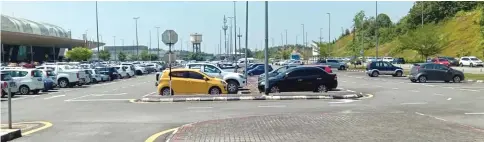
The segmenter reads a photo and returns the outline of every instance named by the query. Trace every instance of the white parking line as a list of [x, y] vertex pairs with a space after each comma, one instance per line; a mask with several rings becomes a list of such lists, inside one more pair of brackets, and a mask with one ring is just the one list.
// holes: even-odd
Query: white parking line
[[400, 88], [391, 88], [394, 90], [398, 90]]
[[143, 98], [147, 96], [155, 94], [157, 92], [153, 92], [149, 93], [145, 95], [142, 96]]
[[128, 93], [119, 93], [117, 94], [91, 94], [91, 96], [111, 96], [124, 95]]
[[55, 98], [60, 97], [67, 96], [65, 95], [55, 95], [57, 96], [53, 96], [45, 98], [44, 99], [46, 100]]
[[440, 94], [434, 93], [433, 95], [442, 96], [444, 95]]
[[409, 90], [412, 92], [419, 92], [421, 91], [415, 90]]
[[449, 98], [446, 100], [451, 100], [453, 98]]
[[465, 89], [461, 89], [459, 90], [466, 91], [479, 92], [479, 90]]
[[90, 99], [88, 100], [66, 100], [64, 101], [73, 102], [80, 102], [95, 101], [128, 101], [133, 99]]
[[480, 112], [476, 113], [465, 113], [463, 114], [470, 115], [484, 115], [484, 112]]
[[187, 107], [187, 109], [211, 109], [214, 107]]

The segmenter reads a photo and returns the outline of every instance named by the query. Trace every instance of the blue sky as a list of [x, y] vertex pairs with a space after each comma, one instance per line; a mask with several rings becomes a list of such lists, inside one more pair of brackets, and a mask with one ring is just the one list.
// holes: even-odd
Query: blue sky
[[[121, 39], [124, 39], [124, 45], [132, 45], [135, 40], [135, 24], [133, 17], [140, 17], [138, 23], [139, 45], [149, 45], [149, 31], [151, 30], [152, 43], [150, 48], [157, 48], [155, 26], [160, 26], [160, 34], [166, 29], [174, 29], [179, 35], [179, 41], [175, 46], [176, 50], [182, 48], [186, 51], [190, 33], [203, 33], [202, 51], [211, 53], [218, 52], [219, 33], [223, 24], [223, 15], [233, 16], [233, 1], [219, 2], [168, 2], [164, 1], [142, 2], [125, 2], [99, 1], [98, 5], [99, 13], [99, 32], [102, 37], [102, 41], [109, 45], [115, 44], [112, 36], [116, 36], [116, 45], [121, 45]], [[272, 38], [274, 38], [274, 45], [281, 45], [281, 33], [284, 33], [284, 43], [285, 39], [284, 29], [288, 29], [288, 44], [294, 44], [298, 35], [298, 43], [302, 43], [302, 28], [301, 24], [305, 24], [305, 30], [308, 34], [308, 41], [319, 40], [320, 28], [323, 28], [323, 40], [328, 40], [328, 17], [326, 13], [331, 12], [331, 35], [332, 39], [341, 35], [341, 27], [346, 28], [352, 27], [352, 18], [359, 10], [364, 10], [367, 16], [375, 16], [375, 1], [361, 2], [283, 2], [270, 1], [269, 6], [269, 45], [272, 45]], [[58, 25], [67, 30], [71, 29], [73, 38], [81, 38], [86, 29], [89, 37], [95, 40], [96, 34], [95, 11], [95, 1], [81, 2], [40, 2], [32, 1], [16, 2], [12, 1], [8, 2], [2, 1], [2, 14]], [[260, 50], [264, 40], [264, 2], [250, 1], [249, 6], [249, 48], [253, 49], [257, 48]], [[413, 4], [413, 1], [403, 2], [380, 1], [378, 5], [378, 13], [387, 13], [393, 22], [397, 22], [401, 18], [406, 15]], [[237, 15], [237, 32], [239, 27], [245, 35], [245, 2], [240, 1], [236, 3]], [[160, 49], [167, 49], [168, 47], [160, 43]], [[245, 37], [242, 37], [242, 47], [244, 47]]]

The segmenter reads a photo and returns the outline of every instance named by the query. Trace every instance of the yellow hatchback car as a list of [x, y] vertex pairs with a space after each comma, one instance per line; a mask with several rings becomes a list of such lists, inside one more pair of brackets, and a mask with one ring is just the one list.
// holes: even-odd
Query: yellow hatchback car
[[[172, 84], [171, 95], [178, 94], [211, 94], [209, 95], [226, 94], [228, 90], [226, 89], [227, 83], [219, 78], [212, 77], [196, 69], [171, 69]], [[165, 96], [170, 96], [169, 79], [170, 79], [169, 75], [169, 70], [164, 70], [158, 82], [157, 91], [158, 89], [158, 94]]]

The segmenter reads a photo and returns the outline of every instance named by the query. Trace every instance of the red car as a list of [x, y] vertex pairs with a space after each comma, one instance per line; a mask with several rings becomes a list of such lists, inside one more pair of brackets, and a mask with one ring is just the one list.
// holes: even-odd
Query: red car
[[323, 69], [327, 72], [329, 73], [333, 73], [331, 67], [328, 65], [304, 65], [307, 66], [319, 67]]
[[435, 58], [430, 61], [437, 64], [441, 64], [449, 67], [450, 66], [450, 62], [446, 59], [440, 58]]

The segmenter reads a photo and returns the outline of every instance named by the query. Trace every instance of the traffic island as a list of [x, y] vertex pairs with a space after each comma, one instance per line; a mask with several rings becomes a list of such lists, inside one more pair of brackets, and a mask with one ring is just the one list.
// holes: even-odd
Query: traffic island
[[357, 99], [363, 97], [363, 93], [353, 93], [346, 94], [331, 94], [325, 95], [314, 93], [313, 94], [309, 93], [304, 93], [288, 94], [280, 93], [272, 95], [250, 95], [252, 94], [246, 95], [237, 94], [231, 95], [233, 94], [227, 95], [183, 95], [170, 97], [160, 96], [145, 97], [145, 98], [135, 100], [130, 102], [138, 103], [169, 102], [190, 102], [213, 101], [234, 101], [257, 100], [303, 100], [326, 99]]
[[426, 116], [419, 115], [411, 112], [356, 112], [347, 110], [340, 112], [316, 112], [283, 114], [262, 116], [253, 116], [238, 118], [219, 119], [192, 123], [181, 126], [167, 139], [168, 142], [173, 141], [258, 141], [293, 142], [301, 141], [310, 142], [317, 142], [324, 141], [328, 142], [351, 141], [365, 142], [386, 141], [477, 141], [484, 140], [484, 136], [482, 132], [459, 124], [441, 120]]
[[38, 121], [34, 122], [28, 122], [12, 123], [12, 129], [10, 129], [8, 128], [8, 124], [1, 124], [1, 134], [2, 134], [1, 138], [1, 142], [11, 141], [12, 140], [23, 136], [28, 135], [33, 133], [47, 128], [52, 126], [52, 124], [48, 122], [41, 121]]

